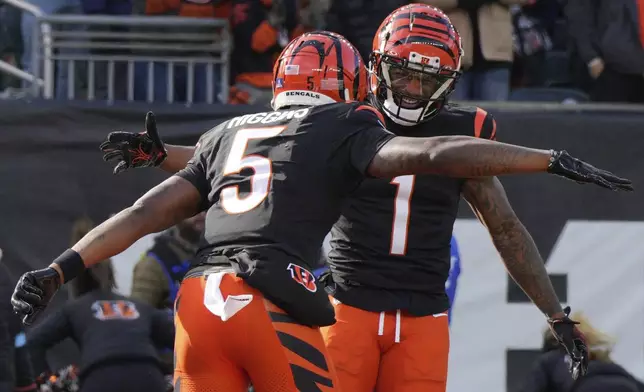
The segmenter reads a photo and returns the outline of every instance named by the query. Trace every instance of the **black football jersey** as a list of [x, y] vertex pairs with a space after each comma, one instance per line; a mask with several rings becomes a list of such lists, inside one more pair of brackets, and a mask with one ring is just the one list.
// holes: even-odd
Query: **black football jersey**
[[[202, 195], [203, 208], [207, 210], [205, 237], [207, 245], [198, 252], [198, 263], [215, 265], [228, 264], [252, 286], [258, 289], [269, 299], [306, 324], [322, 325], [334, 322], [324, 319], [318, 305], [332, 311], [323, 288], [317, 286], [312, 273], [323, 239], [340, 215], [344, 199], [362, 182], [369, 164], [376, 153], [393, 135], [384, 128], [379, 113], [369, 106], [353, 103], [340, 103], [327, 105], [245, 115], [229, 120], [203, 135], [198, 144], [193, 158], [179, 175], [193, 183]], [[307, 319], [307, 314], [315, 320]]]
[[[450, 266], [450, 240], [459, 205], [463, 179], [426, 175], [405, 175], [388, 180], [382, 179], [370, 179], [363, 182], [348, 201], [339, 220], [333, 227], [329, 259], [332, 281], [327, 289], [340, 302], [370, 311], [386, 311], [401, 309], [418, 316], [439, 313], [449, 309], [449, 301], [444, 289]], [[388, 122], [387, 128], [394, 133], [409, 136], [426, 137], [452, 135], [465, 135], [495, 140], [496, 126], [494, 118], [480, 108], [452, 105], [448, 105], [433, 120], [413, 127], [405, 127]]]

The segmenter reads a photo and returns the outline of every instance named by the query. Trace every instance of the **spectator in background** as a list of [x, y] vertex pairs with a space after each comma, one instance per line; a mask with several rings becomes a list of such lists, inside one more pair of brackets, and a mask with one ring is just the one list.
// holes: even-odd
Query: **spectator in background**
[[132, 14], [133, 8], [132, 0], [81, 0], [83, 12], [88, 15], [128, 15]]
[[153, 343], [168, 347], [173, 344], [174, 336], [173, 324], [170, 318], [163, 312], [113, 293], [114, 281], [111, 263], [109, 259], [89, 269], [82, 275], [70, 282], [72, 301], [44, 320], [28, 333], [27, 341], [30, 349], [36, 358], [44, 358], [46, 350], [68, 337], [72, 337], [79, 345], [82, 357], [80, 378], [82, 392], [142, 391], [165, 392], [166, 384]]
[[599, 6], [598, 0], [568, 0], [565, 9], [565, 14], [568, 25], [568, 33], [570, 38], [571, 70], [575, 85], [579, 88], [589, 93], [592, 88], [593, 82], [602, 72], [604, 68], [604, 63], [599, 53], [599, 48], [597, 35], [595, 29], [597, 13]]
[[357, 48], [366, 64], [368, 64], [370, 57], [374, 35], [383, 20], [394, 10], [410, 2], [405, 0], [331, 0], [330, 7], [327, 14], [327, 30], [333, 31], [342, 35]]
[[[184, 17], [207, 18], [217, 18], [226, 19], [230, 16], [231, 0], [133, 0], [133, 13], [147, 15], [174, 15]], [[189, 80], [188, 73], [190, 72], [189, 65], [185, 63], [176, 63], [172, 72], [173, 78], [174, 102], [188, 102], [201, 103], [207, 101], [207, 67], [203, 64], [195, 64], [193, 70], [194, 75], [192, 96], [189, 96], [188, 86]], [[168, 88], [170, 71], [167, 63], [161, 63], [155, 62], [153, 66], [153, 93], [152, 100], [158, 102], [167, 102]], [[135, 68], [135, 87], [134, 91], [135, 99], [140, 101], [147, 100], [148, 84], [148, 63], [136, 63]], [[213, 79], [216, 84], [220, 79], [220, 70], [214, 65], [213, 70]], [[148, 51], [145, 53], [162, 57], [165, 53], [152, 53]], [[184, 28], [177, 27], [177, 33], [185, 32]], [[216, 96], [219, 90], [216, 85], [213, 86]]]
[[511, 11], [513, 25], [514, 59], [512, 70], [513, 87], [536, 87], [545, 86], [548, 77], [547, 70], [547, 60], [546, 55], [552, 48], [552, 41], [547, 30], [545, 25], [537, 18], [532, 16], [521, 7], [517, 6], [512, 6]]
[[233, 104], [254, 104], [267, 106], [272, 98], [272, 77], [273, 65], [284, 47], [294, 38], [304, 32], [299, 22], [298, 11], [296, 0], [232, 0], [231, 24], [234, 46], [231, 58], [231, 79], [234, 83], [230, 90], [229, 102]]
[[441, 9], [446, 13], [461, 36], [464, 53], [462, 65], [464, 72], [457, 83], [450, 98], [458, 100], [504, 101], [508, 99], [510, 84], [510, 72], [513, 60], [513, 27], [509, 6], [515, 4], [522, 5], [530, 3], [535, 0], [419, 0], [419, 2], [435, 6]]
[[[132, 283], [131, 298], [145, 303], [157, 309], [166, 310], [172, 320], [173, 307], [181, 281], [197, 251], [202, 237], [205, 223], [205, 211], [167, 230], [155, 238], [153, 246], [145, 252], [141, 259], [137, 262], [134, 268]], [[160, 355], [164, 373], [172, 376], [174, 366], [173, 351], [160, 347]]]
[[[142, 392], [165, 392], [167, 386], [161, 367], [155, 346], [172, 347], [174, 340], [174, 324], [165, 312], [157, 310], [143, 303], [129, 299], [114, 293], [115, 283], [111, 260], [107, 260], [87, 269], [80, 275], [68, 283], [71, 300], [60, 309], [36, 325], [27, 335], [27, 343], [35, 359], [44, 361], [46, 350], [68, 337], [72, 337], [81, 349], [80, 380], [82, 392]], [[79, 221], [75, 227], [73, 242], [88, 232], [91, 226], [84, 221]], [[49, 367], [43, 363], [44, 369]]]
[[565, 12], [568, 20], [574, 51], [579, 61], [583, 63], [592, 81], [586, 86], [582, 81], [580, 87], [586, 87], [593, 101], [614, 102], [644, 102], [644, 2], [640, 0], [568, 0]]
[[[522, 10], [525, 14], [527, 16], [538, 21], [539, 25], [543, 27], [549, 36], [554, 37], [558, 35], [559, 22], [563, 21], [563, 3], [568, 0], [536, 0], [531, 2], [527, 2], [521, 6]], [[562, 49], [557, 41], [557, 43], [553, 43], [556, 50]], [[565, 49], [567, 44], [565, 41], [560, 44], [564, 45], [563, 49]]]
[[[34, 39], [39, 38], [33, 34], [40, 34], [40, 31], [36, 32], [35, 30], [38, 25], [36, 17], [28, 12], [23, 12], [21, 25], [24, 49], [22, 60], [23, 65], [23, 69], [30, 73], [34, 73], [36, 64], [32, 60]], [[82, 14], [81, 0], [31, 0], [28, 2], [39, 8], [45, 15], [54, 14]], [[56, 68], [56, 87], [55, 94], [58, 99], [66, 99], [68, 95], [67, 87], [68, 85], [68, 78], [76, 76], [74, 75], [68, 75], [68, 69], [65, 62], [58, 61]], [[71, 54], [80, 52], [83, 50], [67, 48], [63, 50], [63, 54]], [[40, 70], [39, 74], [42, 78], [42, 65], [38, 65]]]
[[[90, 83], [94, 83], [96, 98], [101, 99], [111, 98], [112, 99], [125, 99], [127, 95], [127, 62], [115, 62], [114, 69], [114, 97], [108, 97], [108, 65], [106, 61], [95, 61], [96, 66], [94, 80], [89, 82], [88, 78], [84, 78], [83, 82]], [[87, 15], [111, 15], [115, 16], [124, 15], [131, 15], [133, 7], [132, 0], [81, 0], [83, 13]], [[127, 31], [127, 27], [112, 25], [99, 25], [97, 26], [89, 26], [89, 31], [94, 32], [100, 32], [123, 33]], [[103, 49], [95, 49], [91, 50], [91, 55], [125, 55], [129, 54], [127, 50]], [[100, 39], [95, 39], [95, 41], [100, 41]]]
[[194, 257], [198, 249], [203, 233], [205, 222], [205, 211], [165, 231], [154, 239], [154, 245], [144, 253], [142, 257], [135, 265], [133, 274], [131, 298], [145, 303], [157, 309], [172, 310], [180, 282], [183, 277], [190, 262]]
[[175, 15], [185, 17], [210, 18], [226, 18], [230, 15], [231, 0], [133, 0], [134, 6], [134, 13], [138, 14], [157, 15]]
[[[21, 17], [21, 11], [18, 9], [8, 4], [0, 2], [0, 59], [20, 69], [21, 57], [23, 51], [22, 46], [21, 27], [20, 29]], [[9, 87], [20, 87], [20, 81], [5, 74], [0, 73], [0, 92]]]
[[593, 327], [585, 316], [579, 312], [570, 317], [575, 320], [581, 323], [577, 326], [582, 334], [585, 335], [588, 348], [590, 361], [587, 375], [575, 383], [570, 375], [568, 357], [552, 334], [549, 329], [544, 332], [543, 354], [538, 359], [520, 392], [644, 392], [644, 385], [631, 376], [627, 371], [617, 364], [613, 363], [610, 356], [615, 342], [611, 337]]
[[298, 3], [300, 21], [305, 31], [322, 30], [326, 30], [326, 17], [330, 4], [330, 0], [299, 0], [299, 5]]

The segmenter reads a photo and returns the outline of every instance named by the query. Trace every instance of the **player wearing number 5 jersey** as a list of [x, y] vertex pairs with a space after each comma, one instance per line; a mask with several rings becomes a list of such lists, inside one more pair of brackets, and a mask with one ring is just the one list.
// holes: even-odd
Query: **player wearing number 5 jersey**
[[[274, 112], [249, 114], [229, 120], [202, 136], [186, 168], [148, 193], [132, 207], [114, 217], [68, 251], [51, 268], [56, 268], [74, 258], [88, 264], [129, 247], [138, 237], [164, 228], [207, 208], [205, 237], [208, 244], [199, 252], [199, 264], [185, 276], [177, 301], [176, 382], [181, 391], [243, 391], [251, 380], [256, 392], [338, 390], [338, 382], [318, 328], [311, 328], [335, 323], [334, 310], [322, 285], [312, 276], [310, 263], [315, 260], [325, 235], [339, 218], [344, 200], [368, 177], [391, 178], [417, 173], [465, 177], [548, 171], [581, 181], [629, 188], [630, 182], [605, 173], [564, 153], [554, 153], [459, 136], [427, 138], [396, 137], [383, 127], [383, 119], [374, 108], [357, 103], [329, 103], [364, 99], [366, 75], [358, 53], [344, 38], [330, 32], [307, 33], [289, 44], [277, 62], [274, 75]], [[120, 167], [159, 165], [167, 153], [149, 116], [145, 135], [112, 134], [103, 146], [108, 158], [118, 158]], [[49, 299], [49, 293], [36, 298], [29, 295], [44, 272], [24, 276], [13, 297], [14, 307], [30, 321]]]

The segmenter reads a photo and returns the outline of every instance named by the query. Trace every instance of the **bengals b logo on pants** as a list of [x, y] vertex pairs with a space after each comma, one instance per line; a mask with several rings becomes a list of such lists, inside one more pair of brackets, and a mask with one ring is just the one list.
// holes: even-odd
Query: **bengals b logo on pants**
[[304, 268], [296, 264], [290, 263], [287, 267], [291, 274], [291, 278], [311, 292], [316, 292], [317, 288], [315, 276], [311, 272]]
[[[243, 308], [225, 321], [205, 306], [207, 284], [212, 275], [193, 275], [184, 279], [180, 289], [181, 303], [175, 315], [176, 332], [175, 351], [176, 358], [175, 373], [175, 392], [248, 392], [248, 386], [251, 381], [256, 392], [339, 392], [335, 369], [329, 358], [319, 329], [301, 324], [290, 315], [266, 299], [262, 293], [231, 272], [224, 272], [219, 282], [219, 293], [222, 299], [252, 297]], [[299, 297], [310, 296], [307, 292], [302, 292], [299, 286], [291, 283], [283, 263], [279, 269], [284, 281], [300, 291]]]

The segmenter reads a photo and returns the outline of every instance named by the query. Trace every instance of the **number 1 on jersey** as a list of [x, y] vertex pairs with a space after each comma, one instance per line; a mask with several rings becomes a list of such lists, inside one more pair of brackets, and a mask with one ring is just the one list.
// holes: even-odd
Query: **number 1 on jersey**
[[220, 196], [221, 204], [224, 210], [230, 214], [237, 214], [249, 211], [261, 204], [268, 195], [269, 191], [272, 174], [272, 164], [269, 158], [258, 155], [250, 155], [244, 156], [249, 140], [256, 139], [264, 139], [277, 136], [287, 127], [280, 126], [276, 127], [254, 128], [239, 129], [236, 133], [225, 164], [223, 175], [239, 174], [245, 168], [250, 168], [255, 172], [251, 177], [251, 190], [249, 194], [242, 198], [239, 193], [239, 187], [235, 185], [222, 189]]
[[409, 225], [411, 200], [415, 179], [414, 175], [397, 176], [390, 182], [398, 187], [394, 203], [394, 213], [392, 227], [392, 232], [390, 248], [390, 254], [395, 255], [405, 255], [407, 246], [407, 241]]

